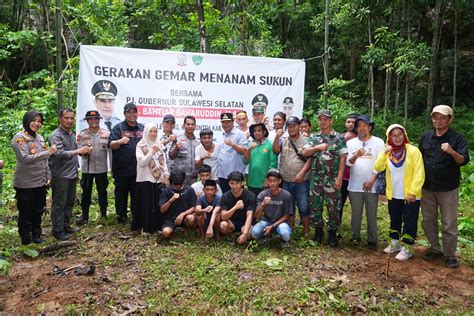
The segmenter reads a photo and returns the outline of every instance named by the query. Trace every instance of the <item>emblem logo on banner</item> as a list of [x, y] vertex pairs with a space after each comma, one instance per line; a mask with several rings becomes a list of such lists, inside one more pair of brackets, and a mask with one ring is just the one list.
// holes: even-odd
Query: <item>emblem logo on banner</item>
[[203, 57], [198, 55], [194, 55], [192, 58], [193, 63], [196, 65], [200, 65], [202, 63], [203, 59]]
[[177, 57], [178, 64], [176, 65], [181, 66], [186, 66], [186, 55], [182, 54], [179, 54]]

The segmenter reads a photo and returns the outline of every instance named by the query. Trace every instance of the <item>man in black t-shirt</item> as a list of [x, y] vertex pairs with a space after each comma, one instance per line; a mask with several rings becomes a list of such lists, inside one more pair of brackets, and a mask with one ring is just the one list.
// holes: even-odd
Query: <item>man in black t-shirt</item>
[[267, 244], [272, 233], [275, 232], [280, 236], [282, 248], [289, 248], [289, 241], [291, 237], [292, 230], [288, 223], [290, 217], [293, 213], [292, 196], [288, 191], [280, 188], [281, 181], [281, 176], [278, 169], [270, 169], [267, 173], [266, 182], [269, 187], [269, 189], [262, 191], [257, 198], [257, 206], [255, 214], [255, 218], [262, 218], [252, 229], [252, 237], [257, 240], [261, 239], [263, 244]]
[[234, 171], [229, 174], [228, 180], [231, 190], [224, 193], [220, 201], [221, 209], [221, 221], [219, 226], [219, 230], [222, 234], [227, 235], [240, 231], [241, 235], [237, 238], [237, 243], [242, 244], [246, 243], [250, 238], [250, 233], [253, 216], [254, 211], [256, 207], [256, 199], [253, 193], [244, 189], [244, 175], [238, 171]]
[[137, 169], [136, 150], [137, 143], [140, 141], [143, 135], [144, 127], [142, 124], [137, 122], [138, 112], [136, 105], [133, 103], [127, 103], [124, 107], [124, 112], [125, 120], [115, 125], [110, 134], [108, 140], [110, 148], [112, 152], [112, 174], [114, 179], [115, 189], [115, 206], [118, 222], [122, 224], [126, 223], [127, 219], [127, 205], [128, 197], [130, 194], [130, 207], [133, 215], [135, 211], [135, 194]]
[[163, 224], [161, 230], [164, 238], [170, 238], [177, 227], [183, 226], [187, 228], [194, 228], [196, 225], [196, 219], [194, 214], [196, 201], [196, 196], [194, 191], [189, 185], [185, 185], [186, 174], [180, 170], [173, 170], [170, 175], [170, 179], [171, 185], [163, 190], [160, 197], [160, 211], [163, 215]]

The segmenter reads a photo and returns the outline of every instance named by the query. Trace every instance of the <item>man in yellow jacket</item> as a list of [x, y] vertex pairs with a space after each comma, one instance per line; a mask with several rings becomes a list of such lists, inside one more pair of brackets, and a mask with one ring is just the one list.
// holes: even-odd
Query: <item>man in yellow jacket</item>
[[[390, 230], [389, 234], [392, 240], [389, 246], [383, 250], [387, 253], [393, 253], [398, 252], [395, 258], [400, 261], [405, 261], [414, 256], [406, 245], [413, 245], [416, 239], [422, 187], [425, 179], [424, 167], [421, 153], [418, 148], [410, 144], [404, 127], [398, 124], [393, 124], [388, 127], [386, 134], [387, 136], [387, 145], [384, 151], [379, 154], [374, 166], [376, 171], [386, 171], [386, 195], [388, 202], [388, 206], [390, 217]], [[400, 238], [401, 240], [404, 245], [400, 244]]]

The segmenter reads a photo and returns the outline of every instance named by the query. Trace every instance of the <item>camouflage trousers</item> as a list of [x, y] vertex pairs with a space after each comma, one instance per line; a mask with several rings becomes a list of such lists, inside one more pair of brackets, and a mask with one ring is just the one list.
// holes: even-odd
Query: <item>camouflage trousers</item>
[[324, 225], [323, 213], [324, 205], [327, 204], [329, 218], [328, 223], [329, 230], [338, 230], [340, 223], [339, 211], [342, 203], [341, 198], [341, 190], [335, 190], [333, 186], [324, 185], [326, 186], [317, 185], [313, 184], [310, 189], [311, 208], [313, 212], [311, 217], [314, 224], [316, 228], [322, 228]]

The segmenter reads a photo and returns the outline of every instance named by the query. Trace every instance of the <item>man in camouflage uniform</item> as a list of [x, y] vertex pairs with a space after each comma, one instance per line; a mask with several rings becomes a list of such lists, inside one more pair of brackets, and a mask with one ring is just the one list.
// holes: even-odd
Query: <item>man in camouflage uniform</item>
[[311, 206], [314, 212], [313, 217], [316, 232], [314, 237], [315, 241], [321, 243], [323, 238], [323, 208], [325, 200], [328, 206], [329, 216], [328, 226], [329, 226], [328, 236], [329, 234], [328, 242], [331, 247], [337, 247], [337, 231], [340, 225], [339, 210], [341, 202], [341, 189], [347, 151], [344, 139], [341, 135], [333, 130], [332, 114], [329, 110], [323, 109], [318, 112], [318, 119], [320, 131], [310, 136], [308, 143], [303, 152], [304, 156], [308, 157], [312, 157], [313, 161], [311, 171], [310, 186]]

